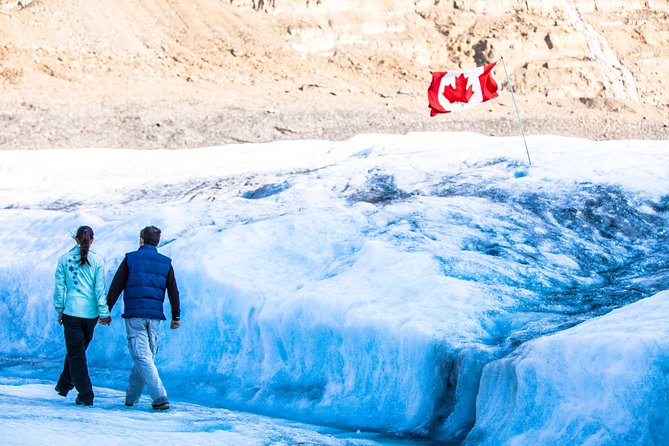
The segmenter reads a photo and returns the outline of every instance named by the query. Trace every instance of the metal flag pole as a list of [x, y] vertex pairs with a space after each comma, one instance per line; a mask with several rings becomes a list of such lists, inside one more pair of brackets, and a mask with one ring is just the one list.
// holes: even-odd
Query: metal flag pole
[[515, 99], [514, 91], [511, 83], [509, 77], [506, 66], [504, 60], [502, 56], [499, 57], [502, 62], [505, 73], [512, 97], [518, 120], [520, 129], [523, 139], [528, 160], [530, 167], [532, 164], [528, 148], [521, 119], [517, 105]]

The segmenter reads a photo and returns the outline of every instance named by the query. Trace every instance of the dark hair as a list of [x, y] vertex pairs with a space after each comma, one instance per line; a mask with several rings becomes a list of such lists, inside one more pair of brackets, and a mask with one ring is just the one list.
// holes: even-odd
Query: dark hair
[[140, 231], [140, 236], [143, 240], [144, 244], [152, 245], [153, 246], [157, 246], [160, 240], [161, 230], [154, 226], [147, 226]]
[[76, 232], [75, 239], [79, 245], [80, 249], [80, 265], [88, 264], [91, 265], [87, 258], [90, 246], [94, 238], [94, 234], [92, 228], [88, 226], [80, 226]]

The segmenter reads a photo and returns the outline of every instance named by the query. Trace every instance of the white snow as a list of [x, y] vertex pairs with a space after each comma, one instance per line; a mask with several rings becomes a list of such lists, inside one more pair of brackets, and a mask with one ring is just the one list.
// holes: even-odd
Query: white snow
[[[33, 444], [19, 441], [35, 404], [45, 413], [28, 438], [36, 444], [43, 435], [80, 437], [107, 416], [110, 445], [116, 435], [145, 430], [163, 439], [176, 432], [188, 443], [297, 444], [301, 434], [307, 444], [387, 444], [391, 437], [356, 437], [356, 431], [411, 435], [439, 440], [520, 444], [518, 437], [549, 445], [557, 438], [605, 446], [627, 434], [653, 444], [657, 432], [640, 407], [666, 388], [658, 373], [642, 374], [626, 343], [634, 318], [627, 306], [668, 288], [669, 146], [668, 141], [595, 141], [547, 136], [528, 137], [533, 165], [528, 167], [522, 140], [465, 133], [416, 133], [405, 135], [361, 135], [345, 142], [291, 141], [182, 150], [83, 150], [0, 151], [0, 346], [1, 406], [10, 444]], [[98, 395], [95, 408], [86, 411], [52, 392], [65, 348], [52, 304], [53, 276], [58, 255], [73, 246], [71, 236], [80, 224], [92, 225], [96, 236], [93, 249], [106, 260], [108, 282], [126, 252], [135, 250], [140, 228], [153, 223], [164, 231], [159, 251], [172, 257], [182, 297], [183, 324], [176, 332], [163, 327], [158, 365], [175, 408], [173, 415], [129, 412], [119, 405], [130, 366], [118, 304], [111, 327], [98, 327], [88, 354]], [[557, 368], [542, 366], [546, 398], [562, 398], [555, 385], [584, 398], [583, 404], [570, 403], [569, 410], [548, 410], [559, 401], [535, 402], [532, 392], [517, 392], [525, 411], [512, 407], [509, 395], [495, 392], [534, 382], [514, 375], [519, 357], [550, 363], [563, 357], [555, 338], [571, 352]], [[584, 391], [583, 380], [601, 378], [618, 354], [623, 375], [644, 377], [644, 387], [617, 407], [599, 398], [616, 416], [593, 418], [594, 393]], [[595, 321], [619, 317], [610, 327], [620, 342], [592, 344], [595, 351], [581, 348], [581, 329], [600, 337]], [[659, 342], [662, 331], [651, 319], [647, 342]], [[658, 412], [652, 423], [664, 427], [667, 415]], [[293, 426], [285, 418], [329, 428]], [[579, 428], [565, 429], [571, 417], [579, 418]], [[344, 429], [344, 437], [329, 433], [332, 428]], [[275, 418], [240, 414], [239, 409]], [[278, 432], [268, 442], [265, 429]], [[494, 410], [507, 416], [502, 424]]]

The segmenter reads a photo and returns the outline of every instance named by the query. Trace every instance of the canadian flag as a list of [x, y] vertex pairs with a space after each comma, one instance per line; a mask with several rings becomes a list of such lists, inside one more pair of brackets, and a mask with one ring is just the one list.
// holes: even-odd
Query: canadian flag
[[428, 98], [432, 116], [442, 113], [447, 113], [462, 110], [497, 97], [502, 86], [494, 77], [492, 71], [497, 62], [488, 65], [464, 72], [433, 72], [431, 85], [428, 89]]

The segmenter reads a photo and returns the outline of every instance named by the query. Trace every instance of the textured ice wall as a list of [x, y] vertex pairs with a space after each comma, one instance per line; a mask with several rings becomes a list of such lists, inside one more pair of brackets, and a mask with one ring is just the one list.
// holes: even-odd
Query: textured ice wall
[[529, 342], [513, 355], [493, 362], [484, 368], [478, 401], [476, 425], [465, 444], [486, 445], [515, 444], [560, 445], [564, 444], [613, 445], [629, 444], [662, 445], [669, 437], [669, 415], [666, 409], [669, 402], [669, 384], [666, 379], [669, 361], [669, 292], [661, 292], [654, 296], [629, 305], [565, 331]]

